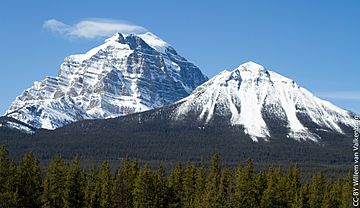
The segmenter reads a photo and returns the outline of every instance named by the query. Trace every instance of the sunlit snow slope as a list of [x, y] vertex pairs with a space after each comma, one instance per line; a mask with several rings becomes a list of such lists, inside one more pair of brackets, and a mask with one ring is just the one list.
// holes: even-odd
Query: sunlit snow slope
[[178, 120], [184, 118], [190, 114], [197, 116], [197, 120], [206, 124], [218, 117], [224, 117], [228, 119], [230, 125], [235, 126], [239, 125], [244, 127], [244, 131], [256, 142], [260, 138], [267, 140], [270, 136], [269, 122], [278, 123], [273, 125], [285, 125], [287, 132], [287, 137], [293, 138], [297, 140], [307, 140], [318, 141], [321, 137], [313, 131], [309, 131], [309, 126], [316, 127], [316, 131], [334, 131], [343, 134], [342, 125], [348, 126], [352, 126], [354, 123], [351, 112], [344, 110], [326, 101], [319, 99], [307, 90], [297, 85], [294, 81], [276, 73], [265, 69], [264, 67], [253, 62], [248, 62], [241, 65], [233, 71], [224, 71], [195, 89], [193, 93], [179, 102], [174, 114], [174, 119]]

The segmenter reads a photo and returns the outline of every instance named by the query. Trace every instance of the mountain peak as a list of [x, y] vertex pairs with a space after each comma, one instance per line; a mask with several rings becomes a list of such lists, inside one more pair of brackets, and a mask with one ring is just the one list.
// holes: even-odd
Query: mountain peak
[[83, 54], [71, 55], [65, 59], [61, 66], [57, 77], [49, 77], [37, 83], [27, 90], [12, 103], [7, 112], [11, 112], [10, 116], [38, 128], [54, 129], [72, 122], [85, 119], [109, 118], [147, 110], [170, 104], [187, 96], [208, 78], [194, 65], [181, 56], [167, 43], [152, 33], [148, 32], [141, 34], [128, 34], [116, 33], [102, 44]]
[[224, 123], [228, 122], [231, 126], [235, 126], [239, 125], [243, 127], [245, 133], [251, 137], [254, 141], [258, 141], [257, 137], [266, 139], [271, 136], [274, 126], [287, 133], [286, 137], [293, 138], [298, 141], [303, 140], [319, 141], [320, 137], [318, 131], [343, 133], [342, 126], [352, 126], [353, 122], [350, 113], [316, 97], [305, 89], [297, 85], [294, 81], [272, 71], [268, 71], [262, 66], [253, 62], [246, 62], [231, 72], [224, 71], [200, 86], [189, 96], [181, 101], [176, 111], [176, 118], [180, 119], [187, 115], [196, 116], [195, 120], [202, 122], [204, 126], [212, 122], [220, 121]]
[[244, 63], [239, 66], [239, 67], [243, 67], [251, 69], [263, 69], [265, 68], [261, 65], [253, 61], [248, 61]]
[[238, 67], [231, 71], [230, 75], [227, 81], [232, 80], [236, 80], [241, 81], [243, 80], [254, 81], [258, 82], [263, 79], [268, 80], [270, 79], [270, 73], [263, 66], [252, 61], [248, 61], [248, 62], [242, 64]]
[[242, 64], [233, 71], [239, 70], [242, 71], [249, 71], [253, 73], [267, 72], [265, 71], [267, 71], [264, 66], [263, 66], [252, 61], [247, 61], [249, 62], [246, 62]]
[[133, 36], [141, 38], [144, 42], [157, 51], [161, 53], [165, 53], [166, 49], [171, 46], [167, 42], [162, 39], [154, 34], [150, 32], [146, 32], [141, 34], [123, 34], [119, 32], [118, 32], [111, 36], [111, 37], [106, 39], [105, 42], [106, 43], [110, 43], [112, 42], [125, 44], [125, 38], [128, 36]]
[[104, 41], [105, 43], [108, 42], [115, 42], [124, 43], [124, 36], [120, 33], [118, 32], [114, 34], [114, 35], [109, 38], [108, 38]]

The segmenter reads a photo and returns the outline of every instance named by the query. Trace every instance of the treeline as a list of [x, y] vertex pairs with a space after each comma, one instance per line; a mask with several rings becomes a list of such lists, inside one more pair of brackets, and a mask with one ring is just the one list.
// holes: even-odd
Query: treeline
[[352, 187], [350, 174], [343, 178], [333, 179], [325, 179], [322, 173], [315, 174], [310, 182], [300, 183], [300, 171], [296, 166], [290, 167], [288, 171], [283, 171], [279, 168], [270, 167], [266, 172], [255, 172], [251, 160], [235, 169], [228, 169], [221, 166], [219, 156], [215, 155], [212, 159], [209, 167], [202, 166], [198, 167], [191, 163], [179, 164], [167, 174], [161, 165], [154, 171], [145, 166], [140, 168], [137, 161], [129, 161], [126, 157], [116, 172], [112, 173], [107, 162], [102, 163], [101, 167], [88, 170], [84, 170], [79, 167], [79, 161], [77, 157], [69, 164], [59, 156], [55, 156], [49, 164], [45, 173], [41, 173], [38, 160], [30, 153], [25, 154], [18, 164], [8, 158], [8, 154], [4, 146], [0, 146], [0, 207], [44, 207], [48, 208], [67, 207], [71, 208], [82, 207], [100, 207], [109, 208], [116, 207], [123, 208], [130, 207], [143, 208], [182, 207], [217, 207], [238, 208], [265, 207], [321, 208], [339, 207], [346, 208], [351, 207], [351, 193]]

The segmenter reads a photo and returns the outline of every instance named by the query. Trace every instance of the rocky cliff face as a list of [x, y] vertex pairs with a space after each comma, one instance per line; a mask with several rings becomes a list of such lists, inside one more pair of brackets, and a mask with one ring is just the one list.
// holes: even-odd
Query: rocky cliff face
[[48, 77], [39, 82], [35, 82], [33, 86], [26, 90], [14, 101], [6, 112], [6, 116], [12, 117], [37, 128], [54, 129], [75, 121], [86, 119], [101, 119], [114, 117], [147, 110], [167, 105], [187, 96], [199, 85], [206, 81], [207, 77], [203, 75], [199, 68], [181, 56], [167, 43], [148, 31], [147, 33], [137, 35], [125, 35], [118, 33], [105, 41], [105, 43], [83, 54], [70, 56], [66, 58], [61, 66], [57, 77]]

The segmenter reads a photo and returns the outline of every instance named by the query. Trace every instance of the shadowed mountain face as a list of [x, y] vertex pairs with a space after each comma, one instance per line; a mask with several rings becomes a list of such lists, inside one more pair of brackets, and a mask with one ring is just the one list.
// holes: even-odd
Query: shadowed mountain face
[[22, 95], [18, 96], [9, 108], [6, 115], [17, 119], [37, 128], [54, 129], [78, 120], [115, 117], [160, 107], [174, 102], [189, 95], [197, 86], [207, 80], [206, 76], [194, 65], [181, 56], [168, 44], [150, 32], [139, 35], [123, 35], [119, 33], [108, 39], [101, 45], [84, 54], [68, 56], [61, 66], [57, 77], [49, 77], [39, 82], [35, 82], [32, 87], [24, 91]]

